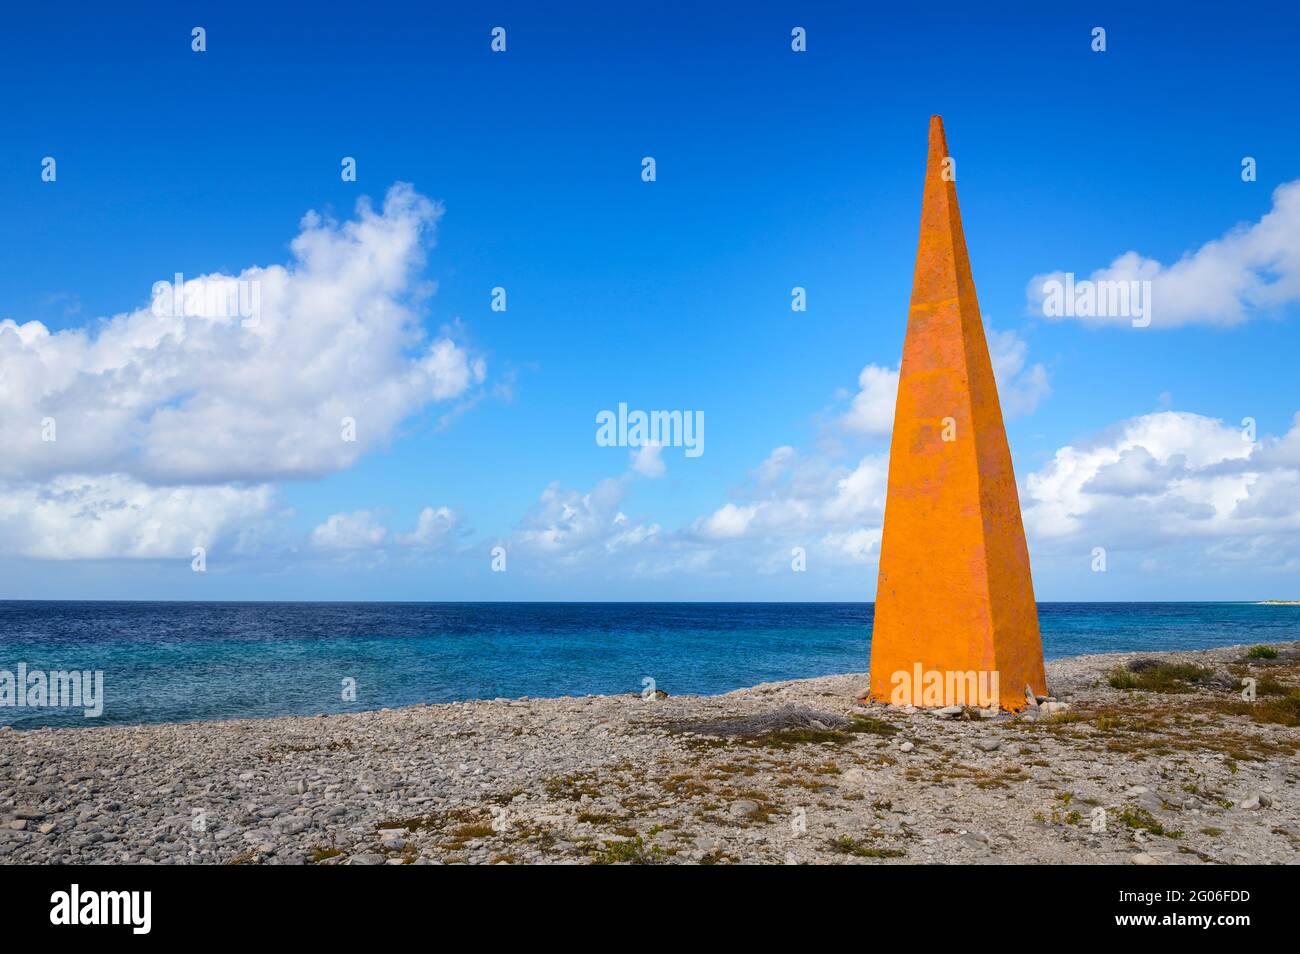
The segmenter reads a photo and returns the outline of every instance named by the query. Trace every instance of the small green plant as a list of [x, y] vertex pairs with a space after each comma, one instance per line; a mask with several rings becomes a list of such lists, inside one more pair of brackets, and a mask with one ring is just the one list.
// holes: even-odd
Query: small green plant
[[1126, 806], [1119, 814], [1119, 821], [1130, 829], [1146, 831], [1153, 835], [1174, 838], [1180, 838], [1184, 833], [1180, 830], [1168, 830], [1147, 810], [1138, 806]]
[[854, 838], [850, 836], [844, 835], [832, 839], [827, 843], [831, 849], [839, 853], [848, 854], [856, 857], [875, 858], [895, 858], [905, 856], [906, 852], [900, 849], [882, 848]]
[[882, 735], [892, 735], [899, 731], [897, 726], [883, 720], [864, 716], [855, 716], [852, 725], [848, 728], [848, 732]]
[[601, 865], [622, 863], [635, 864], [657, 864], [663, 861], [665, 851], [657, 845], [647, 846], [641, 837], [637, 837], [623, 841], [606, 841], [603, 848], [595, 849], [592, 854], [592, 863]]
[[1135, 671], [1134, 666], [1143, 661], [1136, 660], [1127, 668], [1116, 668], [1109, 673], [1107, 681], [1112, 688], [1128, 691], [1133, 690], [1168, 693], [1185, 693], [1193, 690], [1194, 685], [1208, 682], [1215, 675], [1212, 669], [1192, 664], [1178, 663], [1156, 663], [1152, 665], [1142, 665]]
[[480, 824], [470, 824], [461, 826], [451, 832], [452, 837], [458, 841], [462, 841], [479, 838], [489, 837], [495, 834], [495, 830], [490, 825]]
[[1284, 696], [1289, 694], [1292, 689], [1282, 683], [1271, 674], [1265, 674], [1256, 680], [1256, 692], [1258, 696]]
[[1073, 710], [1057, 712], [1049, 716], [1046, 722], [1050, 725], [1064, 725], [1083, 721], [1087, 718], [1083, 713]]
[[1107, 682], [1113, 688], [1121, 690], [1131, 690], [1137, 688], [1137, 675], [1121, 667], [1117, 667], [1108, 674]]
[[1246, 654], [1247, 659], [1276, 659], [1279, 655], [1276, 649], [1265, 645], [1257, 645], [1251, 647]]
[[594, 798], [600, 796], [601, 792], [593, 775], [585, 773], [564, 776], [548, 779], [545, 784], [547, 794], [552, 798], [578, 801], [585, 795]]
[[[1291, 727], [1300, 727], [1300, 689], [1289, 689], [1282, 687], [1286, 695], [1275, 694], [1274, 687], [1270, 687], [1270, 693], [1260, 692], [1261, 697], [1254, 702], [1235, 701], [1224, 705], [1225, 710], [1233, 714], [1247, 716], [1257, 723], [1276, 724]], [[1264, 684], [1265, 680], [1260, 680], [1257, 690]], [[1230, 764], [1229, 769], [1235, 772], [1235, 767]]]

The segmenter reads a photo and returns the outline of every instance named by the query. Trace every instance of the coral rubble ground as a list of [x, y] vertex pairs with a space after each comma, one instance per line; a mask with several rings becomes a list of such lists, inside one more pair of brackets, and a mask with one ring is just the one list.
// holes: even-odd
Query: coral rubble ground
[[[905, 709], [861, 702], [867, 677], [853, 674], [766, 684], [717, 696], [527, 698], [443, 704], [334, 716], [81, 729], [0, 730], [0, 861], [10, 863], [708, 863], [1083, 863], [1190, 864], [1286, 863], [1300, 858], [1300, 643], [1179, 653], [1097, 655], [1058, 660], [1047, 666], [1052, 699], [1022, 713]], [[1254, 680], [1255, 701], [1242, 699], [1242, 678]]]

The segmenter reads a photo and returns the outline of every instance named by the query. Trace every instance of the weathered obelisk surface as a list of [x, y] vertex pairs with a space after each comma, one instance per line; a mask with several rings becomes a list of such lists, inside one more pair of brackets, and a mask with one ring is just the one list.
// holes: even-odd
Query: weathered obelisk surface
[[[939, 672], [948, 682], [969, 673], [997, 674], [998, 698], [1003, 709], [1023, 709], [1027, 684], [1038, 695], [1046, 694], [1041, 642], [1028, 555], [1012, 464], [963, 232], [942, 122], [936, 115], [931, 120], [919, 244], [895, 412], [870, 662], [871, 696], [887, 703], [900, 683], [897, 673]], [[922, 703], [948, 705], [955, 701], [947, 697]]]

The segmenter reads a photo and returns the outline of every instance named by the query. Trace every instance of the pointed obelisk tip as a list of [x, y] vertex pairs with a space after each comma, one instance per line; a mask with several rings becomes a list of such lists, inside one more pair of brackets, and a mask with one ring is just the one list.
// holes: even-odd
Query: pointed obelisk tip
[[935, 114], [930, 117], [929, 138], [931, 149], [931, 161], [936, 158], [941, 159], [947, 156], [946, 138], [943, 123], [941, 116]]

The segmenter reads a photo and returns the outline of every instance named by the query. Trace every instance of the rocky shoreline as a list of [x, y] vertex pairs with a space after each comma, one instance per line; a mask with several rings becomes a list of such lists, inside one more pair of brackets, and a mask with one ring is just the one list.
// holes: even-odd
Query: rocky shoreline
[[[852, 674], [767, 684], [716, 696], [599, 696], [462, 702], [336, 716], [121, 727], [0, 731], [0, 863], [268, 863], [273, 864], [586, 863], [1189, 864], [1294, 863], [1300, 851], [1300, 642], [1193, 652], [1083, 656], [1048, 663], [1051, 702], [1020, 713], [900, 709], [861, 701], [866, 675]], [[1254, 680], [1255, 700], [1242, 699], [1242, 679]]]

